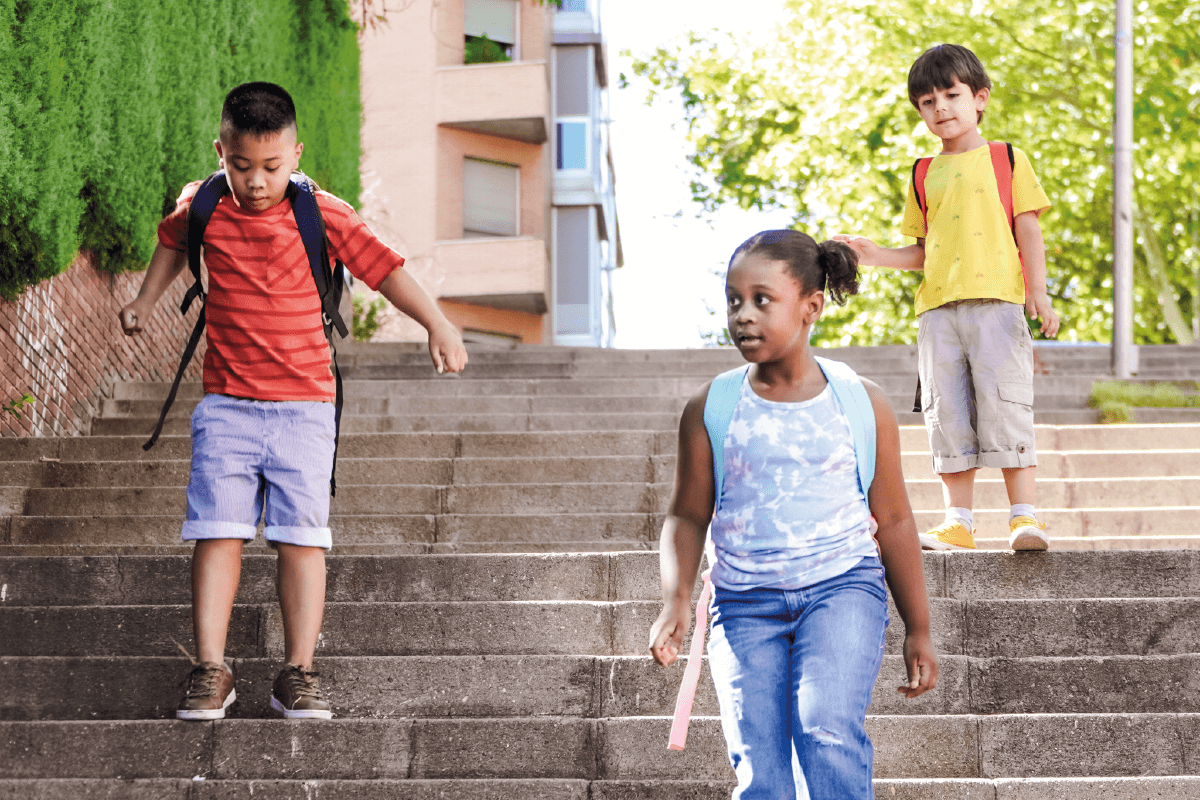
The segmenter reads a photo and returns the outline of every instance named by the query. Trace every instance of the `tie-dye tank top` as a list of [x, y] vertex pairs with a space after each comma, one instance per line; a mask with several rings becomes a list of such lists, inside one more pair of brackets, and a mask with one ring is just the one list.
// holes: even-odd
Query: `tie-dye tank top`
[[878, 555], [871, 529], [869, 508], [859, 483], [853, 439], [848, 420], [828, 385], [817, 397], [798, 403], [768, 401], [758, 396], [745, 380], [724, 444], [724, 486], [711, 526], [711, 555], [716, 554], [711, 576], [714, 586], [734, 591], [761, 587], [799, 589], [844, 573], [864, 557]]

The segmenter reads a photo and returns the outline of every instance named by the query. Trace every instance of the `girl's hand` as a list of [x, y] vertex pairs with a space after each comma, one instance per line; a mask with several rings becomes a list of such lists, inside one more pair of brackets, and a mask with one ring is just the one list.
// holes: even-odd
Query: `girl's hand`
[[904, 654], [908, 680], [908, 684], [898, 687], [897, 691], [904, 695], [906, 699], [912, 699], [936, 687], [939, 671], [936, 655], [929, 632], [917, 633], [910, 633], [906, 635], [904, 646]]
[[665, 667], [672, 665], [678, 658], [682, 647], [683, 637], [691, 627], [691, 610], [688, 602], [681, 603], [667, 603], [650, 630], [649, 651], [656, 662]]

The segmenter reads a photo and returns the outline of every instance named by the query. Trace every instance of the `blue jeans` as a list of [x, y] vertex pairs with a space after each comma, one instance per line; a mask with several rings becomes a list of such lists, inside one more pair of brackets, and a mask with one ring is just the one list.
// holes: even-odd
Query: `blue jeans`
[[799, 590], [755, 589], [738, 592], [714, 587], [709, 662], [719, 701], [723, 729], [738, 784], [733, 800], [793, 800], [807, 796], [812, 800], [869, 800], [873, 798], [872, 777], [873, 749], [863, 724], [882, 660], [888, 613], [883, 567], [878, 559], [870, 556], [839, 576]]

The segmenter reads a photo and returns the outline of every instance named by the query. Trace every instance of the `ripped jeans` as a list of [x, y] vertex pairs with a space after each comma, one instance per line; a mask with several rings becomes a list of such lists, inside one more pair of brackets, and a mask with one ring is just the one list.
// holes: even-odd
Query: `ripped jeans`
[[797, 591], [762, 588], [737, 592], [714, 587], [709, 665], [716, 687], [729, 757], [739, 782], [733, 800], [869, 800], [874, 797], [872, 785], [873, 748], [863, 726], [882, 660], [888, 613], [883, 567], [877, 558], [865, 558], [845, 573]]

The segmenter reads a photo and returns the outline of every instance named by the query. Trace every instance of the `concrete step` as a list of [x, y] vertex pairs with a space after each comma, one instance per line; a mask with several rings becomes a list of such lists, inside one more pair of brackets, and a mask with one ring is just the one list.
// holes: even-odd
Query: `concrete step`
[[[637, 544], [633, 547], [608, 547], [604, 549], [641, 549], [658, 539], [663, 517], [660, 513], [420, 514], [334, 514], [329, 521], [337, 550], [345, 553], [347, 547], [391, 546], [403, 543], [434, 546], [434, 550], [421, 550], [412, 552], [436, 552], [439, 547], [459, 550], [483, 542], [506, 543], [508, 548], [528, 548], [532, 551], [547, 550], [543, 545], [555, 544], [570, 549], [589, 543]], [[130, 545], [179, 545], [184, 516], [182, 506], [175, 506], [170, 514], [139, 516], [30, 516], [0, 517], [0, 542], [13, 546]]]
[[[662, 607], [659, 601], [457, 601], [390, 603], [328, 602], [318, 656], [489, 655], [639, 655], [645, 653], [647, 631]], [[940, 653], [990, 658], [1024, 658], [1042, 656], [1180, 655], [1195, 652], [1200, 629], [1200, 598], [1168, 598], [981, 600], [930, 599], [934, 643]], [[103, 656], [172, 655], [178, 652], [176, 642], [188, 641], [191, 629], [189, 605], [0, 607], [0, 656]], [[235, 605], [227, 652], [230, 657], [282, 657], [283, 641], [277, 605]], [[903, 633], [894, 625], [887, 634], [887, 653], [899, 653]]]
[[[598, 484], [576, 483], [456, 485], [445, 487], [403, 485], [373, 486], [346, 485], [339, 482], [337, 497], [331, 499], [331, 515], [393, 515], [400, 509], [409, 514], [492, 514], [662, 513], [670, 491], [670, 485], [639, 482]], [[164, 515], [185, 509], [186, 487], [85, 487], [81, 488], [31, 488], [26, 493], [24, 513], [29, 516], [49, 516], [67, 509], [74, 516], [138, 516], [130, 511], [153, 515]]]
[[[336, 718], [557, 717], [603, 718], [672, 715], [685, 661], [670, 669], [662, 669], [646, 656], [488, 656], [322, 657], [315, 663]], [[906, 680], [902, 656], [886, 655], [873, 695], [872, 715], [1102, 713], [1197, 713], [1200, 709], [1200, 653], [1181, 656], [989, 659], [941, 655], [938, 689], [909, 702], [895, 691]], [[0, 720], [172, 719], [179, 696], [177, 686], [191, 666], [178, 657], [0, 657], [0, 680], [6, 688]], [[270, 659], [242, 658], [233, 662], [238, 699], [228, 716], [238, 719], [270, 718], [269, 688], [281, 664]], [[693, 714], [717, 716], [720, 712], [705, 658]]]
[[[576, 413], [542, 414], [462, 414], [458, 413], [385, 416], [347, 415], [341, 419], [341, 431], [346, 434], [405, 432], [502, 432], [535, 431], [674, 431], [678, 429], [679, 413], [604, 413], [595, 415]], [[92, 425], [92, 434], [98, 436], [149, 436], [156, 424], [156, 418], [94, 419]], [[190, 433], [190, 419], [179, 417], [164, 422], [163, 434], [182, 435]]]
[[[731, 778], [718, 718], [700, 716], [692, 720], [686, 752], [664, 753], [671, 720], [664, 717], [597, 719], [561, 718], [338, 720], [322, 723], [273, 720], [228, 720], [200, 725], [168, 720], [0, 722], [0, 778], [203, 778], [207, 780], [405, 779], [520, 778], [628, 780], [727, 780]], [[988, 715], [868, 716], [867, 729], [875, 744], [875, 777], [881, 779], [916, 778], [1181, 776], [1195, 773], [1200, 742], [1200, 716], [1192, 714], [1049, 714], [1045, 715]]]
[[[126, 798], [130, 800], [224, 800], [253, 797], [262, 800], [428, 800], [447, 798], [462, 800], [728, 800], [735, 783], [717, 780], [563, 780], [537, 779], [415, 780], [409, 779], [331, 780], [140, 779], [30, 779], [26, 780], [0, 780], [0, 799], [9, 800], [60, 800], [64, 798]], [[884, 779], [874, 780], [875, 796], [892, 800], [1144, 800], [1192, 800], [1200, 795], [1200, 776], [1146, 776], [1123, 778]]]
[[[1060, 509], [1129, 508], [1148, 508], [1186, 506], [1200, 499], [1200, 477], [1142, 478], [1044, 478], [1039, 474], [1036, 487], [1038, 507]], [[926, 510], [944, 510], [942, 483], [937, 478], [908, 478], [905, 483], [913, 509]], [[974, 499], [976, 509], [1008, 509], [1010, 504], [1003, 479], [984, 474], [975, 480]]]
[[[664, 484], [674, 480], [675, 456], [583, 456], [561, 457], [550, 455], [541, 457], [451, 458], [338, 458], [338, 482], [347, 485], [380, 485], [401, 484], [424, 485], [571, 482], [625, 482], [638, 480]], [[41, 461], [0, 462], [0, 486], [50, 488], [54, 487], [181, 486], [188, 482], [190, 463], [187, 459], [152, 461], [45, 462]], [[1200, 475], [1200, 459], [1192, 450], [1131, 451], [1039, 452], [1037, 473], [1039, 480], [1091, 478], [1165, 478]], [[904, 452], [901, 465], [908, 478], [923, 478], [931, 473], [932, 461], [928, 452]], [[998, 470], [983, 470], [980, 480], [1000, 474]]]
[[[334, 553], [327, 556], [327, 598], [330, 602], [547, 601], [657, 601], [661, 595], [658, 553], [626, 552], [608, 554], [350, 555]], [[921, 553], [929, 597], [965, 600], [1033, 600], [1183, 598], [1200, 597], [1200, 552], [1184, 550], [1133, 552], [1051, 552], [1040, 553], [987, 552]], [[190, 555], [138, 556], [105, 555], [93, 557], [0, 557], [1, 607], [184, 604], [190, 601]], [[243, 555], [239, 602], [250, 604], [274, 603], [275, 555], [264, 550]]]

